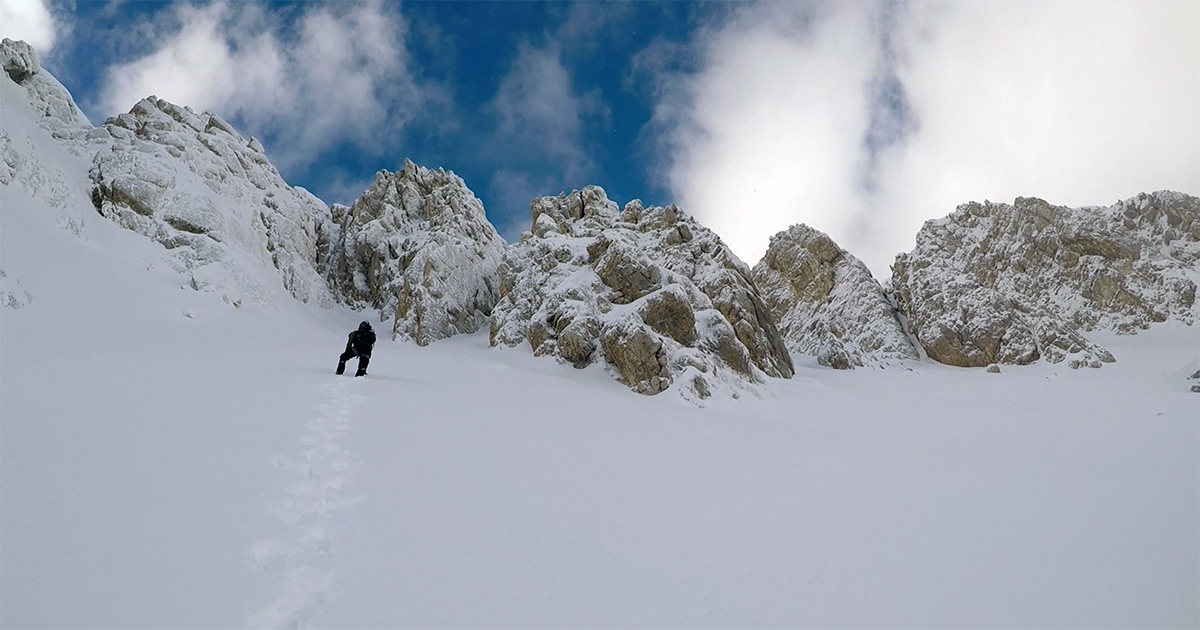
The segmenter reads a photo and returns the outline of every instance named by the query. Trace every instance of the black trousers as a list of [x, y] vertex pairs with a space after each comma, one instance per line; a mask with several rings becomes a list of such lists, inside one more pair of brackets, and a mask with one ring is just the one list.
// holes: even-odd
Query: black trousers
[[370, 354], [357, 354], [353, 348], [348, 348], [339, 358], [339, 368], [338, 373], [340, 374], [344, 368], [344, 363], [357, 355], [359, 359], [358, 366], [358, 373], [365, 373], [367, 367], [370, 359]]

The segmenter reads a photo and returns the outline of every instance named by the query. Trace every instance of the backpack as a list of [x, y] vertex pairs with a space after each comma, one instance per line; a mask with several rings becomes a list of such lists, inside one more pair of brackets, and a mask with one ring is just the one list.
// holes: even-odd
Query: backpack
[[376, 337], [373, 330], [361, 331], [356, 330], [349, 333], [348, 338], [348, 346], [352, 347], [357, 351], [361, 351], [367, 353], [371, 351], [376, 340]]

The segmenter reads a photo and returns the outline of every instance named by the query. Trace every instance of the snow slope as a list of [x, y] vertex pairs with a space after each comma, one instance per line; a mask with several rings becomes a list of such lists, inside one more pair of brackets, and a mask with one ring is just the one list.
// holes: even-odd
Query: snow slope
[[636, 396], [596, 365], [578, 371], [522, 350], [489, 348], [486, 332], [421, 346], [381, 340], [366, 379], [333, 376], [336, 355], [362, 314], [301, 304], [279, 283], [274, 299], [233, 308], [214, 292], [195, 291], [164, 248], [95, 214], [86, 191], [87, 161], [62, 150], [5, 99], [4, 128], [11, 142], [32, 143], [39, 175], [0, 185], [0, 602], [2, 628], [363, 627], [1195, 627], [1200, 624], [1200, 395], [1189, 393], [1187, 377], [1200, 368], [1198, 330], [1175, 321], [1132, 337], [1097, 337], [1120, 361], [1100, 371], [1046, 364], [1004, 368], [1000, 375], [913, 360], [903, 369], [837, 372], [799, 354], [793, 380], [771, 380], [760, 397], [714, 400], [702, 410], [679, 398]]
[[[932, 366], [846, 375], [810, 365], [794, 382], [778, 382], [775, 398], [741, 401], [699, 412], [676, 399], [623, 396], [591, 370], [571, 381], [555, 366], [484, 350], [482, 340], [455, 339], [428, 353], [398, 351], [400, 385], [373, 380], [362, 384], [369, 399], [345, 445], [359, 455], [355, 522], [335, 554], [333, 604], [313, 617], [313, 627], [481, 626], [496, 627], [947, 627], [1188, 626], [1196, 621], [1197, 444], [1195, 395], [1178, 390], [1179, 375], [1163, 366], [1136, 380], [1132, 368], [1115, 378], [1033, 368], [998, 375]], [[1176, 366], [1189, 357], [1167, 351], [1176, 331], [1162, 331], [1128, 361], [1144, 368], [1168, 356]], [[450, 378], [463, 365], [473, 365], [471, 382], [489, 395], [487, 413]], [[401, 412], [370, 414], [377, 404]], [[533, 397], [543, 403], [541, 414], [529, 407]]]
[[0, 189], [0, 268], [33, 296], [26, 305], [0, 311], [0, 626], [14, 627], [842, 626], [1195, 627], [1200, 579], [1197, 396], [1186, 391], [1185, 378], [1198, 368], [1196, 329], [1174, 324], [1136, 336], [1103, 339], [1122, 361], [1101, 371], [1073, 371], [1049, 364], [1007, 368], [1000, 375], [914, 361], [907, 370], [836, 372], [800, 356], [795, 380], [775, 382], [764, 398], [718, 401], [701, 410], [680, 399], [635, 396], [597, 367], [567, 370], [552, 360], [489, 347], [483, 332], [426, 346], [382, 342], [366, 380], [332, 376], [334, 358], [358, 315], [286, 302], [233, 309], [214, 294], [194, 291], [161, 260], [164, 249], [97, 217], [85, 217], [84, 240], [58, 224], [46, 206], [7, 186]]

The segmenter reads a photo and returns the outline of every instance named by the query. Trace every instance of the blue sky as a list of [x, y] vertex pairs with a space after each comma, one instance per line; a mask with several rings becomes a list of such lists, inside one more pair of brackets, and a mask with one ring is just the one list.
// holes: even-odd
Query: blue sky
[[1200, 194], [1200, 4], [1190, 0], [987, 2], [545, 2], [111, 2], [0, 0], [0, 30], [31, 43], [96, 124], [150, 94], [219, 115], [262, 142], [290, 184], [305, 186], [327, 202], [350, 203], [381, 169], [396, 170], [405, 159], [457, 172], [483, 201], [492, 221], [510, 241], [527, 227], [530, 198], [598, 183], [620, 204], [637, 197], [650, 204], [676, 203], [718, 232], [749, 265], [758, 260], [771, 235], [797, 222], [820, 228], [886, 278], [893, 255], [908, 250], [923, 220], [944, 216], [964, 201], [1036, 196], [1064, 205], [1106, 205], [1139, 192], [1167, 188]]

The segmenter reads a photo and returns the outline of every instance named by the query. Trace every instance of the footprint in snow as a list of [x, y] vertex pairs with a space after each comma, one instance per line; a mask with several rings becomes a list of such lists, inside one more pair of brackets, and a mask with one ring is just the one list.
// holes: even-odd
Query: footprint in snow
[[292, 628], [303, 626], [325, 606], [333, 576], [328, 557], [336, 551], [339, 533], [349, 519], [350, 509], [365, 498], [352, 492], [358, 459], [340, 443], [353, 424], [353, 410], [366, 399], [351, 392], [353, 380], [341, 378], [321, 386], [323, 401], [299, 438], [299, 455], [271, 457], [269, 463], [285, 477], [278, 487], [265, 495], [267, 506], [272, 513], [278, 532], [251, 545], [248, 556], [251, 564], [259, 570], [279, 576], [278, 594], [249, 617], [247, 622], [251, 627]]

